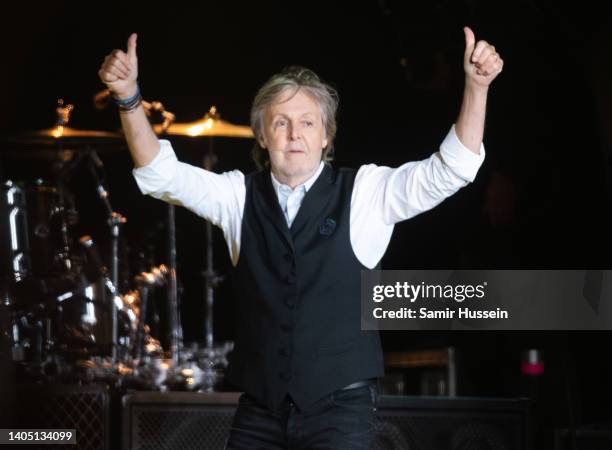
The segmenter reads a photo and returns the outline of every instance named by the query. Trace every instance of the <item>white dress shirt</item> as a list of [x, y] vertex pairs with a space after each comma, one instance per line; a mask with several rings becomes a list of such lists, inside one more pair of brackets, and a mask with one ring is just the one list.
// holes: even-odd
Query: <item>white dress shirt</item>
[[284, 214], [289, 228], [290, 228], [297, 214], [306, 193], [318, 178], [324, 167], [323, 161], [322, 160], [316, 172], [307, 180], [293, 189], [289, 186], [279, 182], [271, 172], [272, 183], [278, 198], [279, 203]]
[[[425, 160], [408, 162], [396, 168], [368, 164], [360, 167], [357, 173], [352, 193], [350, 209], [350, 240], [355, 255], [364, 266], [372, 269], [379, 262], [386, 250], [396, 223], [413, 217], [434, 207], [473, 180], [485, 157], [485, 150], [482, 144], [478, 154], [469, 150], [458, 140], [454, 124], [437, 151]], [[133, 174], [142, 193], [174, 204], [184, 206], [222, 229], [227, 243], [232, 264], [237, 265], [240, 251], [241, 229], [246, 193], [243, 173], [237, 170], [230, 171], [219, 174], [178, 161], [169, 141], [160, 139], [160, 151], [148, 165], [133, 170]], [[323, 166], [322, 162], [317, 172], [307, 181], [294, 189], [281, 184], [272, 176], [272, 181], [287, 222], [291, 224], [307, 192], [322, 172]]]

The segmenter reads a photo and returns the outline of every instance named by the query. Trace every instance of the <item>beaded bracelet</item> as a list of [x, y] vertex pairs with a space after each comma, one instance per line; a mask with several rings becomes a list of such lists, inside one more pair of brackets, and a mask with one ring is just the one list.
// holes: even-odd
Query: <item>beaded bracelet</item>
[[120, 112], [131, 112], [135, 110], [142, 102], [142, 98], [139, 87], [137, 84], [137, 89], [135, 94], [133, 96], [126, 99], [120, 99], [114, 95], [112, 96], [113, 100], [118, 107]]

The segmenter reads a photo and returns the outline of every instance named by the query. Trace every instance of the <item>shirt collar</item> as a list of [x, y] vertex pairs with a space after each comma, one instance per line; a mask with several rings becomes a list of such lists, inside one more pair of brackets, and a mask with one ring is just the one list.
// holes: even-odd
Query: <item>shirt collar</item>
[[316, 172], [308, 180], [292, 189], [287, 185], [280, 183], [270, 171], [272, 183], [276, 192], [278, 197], [280, 189], [286, 192], [291, 192], [299, 190], [304, 190], [304, 192], [308, 192], [308, 191], [316, 181], [321, 173], [325, 165], [322, 160]]

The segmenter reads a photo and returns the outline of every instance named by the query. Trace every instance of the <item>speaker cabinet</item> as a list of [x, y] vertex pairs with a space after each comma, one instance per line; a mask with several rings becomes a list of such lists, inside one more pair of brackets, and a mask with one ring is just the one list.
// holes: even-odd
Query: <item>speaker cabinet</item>
[[29, 429], [76, 429], [76, 445], [72, 444], [44, 446], [50, 448], [74, 450], [110, 450], [110, 397], [108, 388], [104, 385], [37, 385], [18, 385], [16, 407], [12, 428]]
[[[529, 448], [527, 400], [468, 398], [390, 396], [379, 396], [376, 429], [376, 438], [372, 448], [378, 450], [523, 450]], [[223, 450], [240, 393], [198, 393], [176, 392], [161, 393], [151, 392], [140, 392], [124, 396], [123, 401], [123, 450], [188, 450], [192, 449]]]
[[528, 400], [451, 397], [429, 397], [387, 396], [379, 396], [375, 441], [372, 448], [376, 450], [503, 450], [521, 450], [529, 448], [528, 412]]
[[170, 392], [165, 393], [153, 392], [140, 392], [123, 396], [123, 440], [122, 449], [127, 450], [154, 450], [223, 449], [227, 438], [232, 420], [237, 406], [240, 393], [230, 392], [208, 393]]
[[561, 429], [555, 430], [555, 450], [608, 450], [612, 448], [612, 423], [605, 428], [599, 428], [595, 426], [591, 428], [582, 428], [576, 429], [573, 434], [567, 429]]

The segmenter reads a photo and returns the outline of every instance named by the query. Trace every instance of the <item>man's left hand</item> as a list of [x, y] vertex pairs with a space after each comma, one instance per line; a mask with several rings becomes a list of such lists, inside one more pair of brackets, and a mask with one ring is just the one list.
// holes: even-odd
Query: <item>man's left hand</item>
[[468, 27], [464, 27], [466, 46], [464, 56], [464, 68], [466, 75], [466, 82], [477, 87], [487, 88], [503, 69], [504, 61], [496, 51], [494, 46], [483, 40], [476, 42], [475, 36], [472, 30]]

